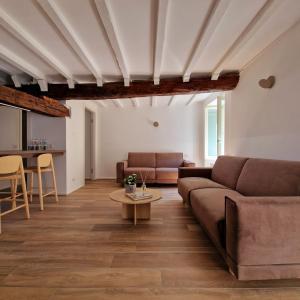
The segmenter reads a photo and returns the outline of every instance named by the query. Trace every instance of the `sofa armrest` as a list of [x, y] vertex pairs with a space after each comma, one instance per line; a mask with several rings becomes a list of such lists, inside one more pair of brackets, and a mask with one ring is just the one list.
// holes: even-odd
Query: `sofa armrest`
[[128, 161], [126, 160], [120, 162], [117, 162], [116, 166], [117, 178], [117, 180], [116, 178], [117, 183], [122, 183], [123, 185], [124, 175], [124, 171], [128, 166]]
[[225, 197], [226, 244], [226, 248], [228, 259], [241, 266], [275, 265], [294, 264], [300, 264], [300, 196], [290, 197], [244, 197]]
[[187, 160], [184, 160], [183, 163], [183, 167], [194, 167], [197, 165], [195, 163]]
[[191, 177], [200, 177], [211, 178], [212, 168], [191, 167], [180, 167], [178, 170], [178, 178]]

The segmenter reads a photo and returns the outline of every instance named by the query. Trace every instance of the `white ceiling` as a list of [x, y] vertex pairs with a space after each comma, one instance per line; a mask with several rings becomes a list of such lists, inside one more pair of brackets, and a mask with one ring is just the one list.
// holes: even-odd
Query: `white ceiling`
[[151, 107], [153, 108], [158, 107], [167, 107], [180, 106], [184, 108], [193, 104], [198, 103], [204, 101], [211, 101], [215, 99], [218, 95], [223, 96], [223, 93], [203, 93], [199, 94], [195, 94], [168, 96], [158, 96], [135, 98], [123, 99], [92, 100], [103, 108], [108, 109], [115, 109], [113, 108], [121, 109], [125, 108], [135, 109]]
[[71, 89], [73, 84], [94, 83], [100, 86], [104, 82], [124, 80], [125, 85], [130, 84], [130, 80], [139, 79], [153, 79], [157, 85], [160, 77], [182, 76], [184, 81], [188, 81], [191, 76], [206, 75], [216, 79], [220, 73], [228, 71], [241, 71], [264, 49], [300, 20], [300, 0], [87, 0], [0, 0], [0, 77], [8, 83], [13, 75], [15, 86], [38, 81], [42, 89], [47, 90], [47, 83], [68, 83]]

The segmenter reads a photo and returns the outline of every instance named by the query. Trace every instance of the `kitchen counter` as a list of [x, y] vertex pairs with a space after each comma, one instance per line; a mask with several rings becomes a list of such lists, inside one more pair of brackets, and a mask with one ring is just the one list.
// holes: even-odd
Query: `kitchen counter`
[[4, 150], [0, 151], [0, 156], [18, 155], [22, 156], [24, 158], [31, 158], [36, 157], [41, 154], [50, 153], [54, 156], [64, 155], [65, 151], [66, 150], [47, 149], [49, 150]]

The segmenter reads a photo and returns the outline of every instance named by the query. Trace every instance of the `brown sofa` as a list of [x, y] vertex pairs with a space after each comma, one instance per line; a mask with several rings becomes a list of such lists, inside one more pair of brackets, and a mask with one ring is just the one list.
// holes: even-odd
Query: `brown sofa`
[[146, 183], [165, 183], [176, 184], [178, 177], [178, 168], [183, 166], [186, 167], [193, 167], [196, 165], [194, 163], [183, 160], [183, 153], [164, 153], [142, 152], [129, 152], [128, 155], [128, 160], [117, 163], [116, 167], [117, 175], [117, 182], [122, 184], [125, 177], [134, 173], [137, 174], [137, 178], [138, 182], [141, 182], [140, 173], [147, 176]]
[[300, 162], [221, 156], [217, 160], [213, 168], [179, 168], [178, 190], [185, 203], [190, 205], [194, 214], [215, 245], [228, 264], [230, 270], [239, 280], [252, 280], [290, 278], [300, 278]]

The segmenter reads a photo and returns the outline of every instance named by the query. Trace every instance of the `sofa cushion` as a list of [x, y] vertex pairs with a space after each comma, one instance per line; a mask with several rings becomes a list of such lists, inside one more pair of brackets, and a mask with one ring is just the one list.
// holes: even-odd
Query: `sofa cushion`
[[178, 168], [156, 168], [156, 179], [161, 180], [175, 180], [175, 183], [178, 177]]
[[210, 188], [217, 188], [226, 189], [226, 187], [211, 180], [206, 178], [198, 177], [186, 177], [184, 178], [179, 178], [178, 181], [178, 191], [181, 196], [182, 196], [183, 200], [185, 203], [189, 203], [190, 193], [192, 191], [197, 189]]
[[155, 168], [151, 168], [133, 167], [129, 167], [125, 169], [124, 168], [124, 173], [126, 177], [129, 175], [133, 174], [137, 174], [137, 179], [140, 180], [141, 180], [141, 178], [140, 174], [142, 173], [143, 177], [147, 176], [146, 177], [146, 182], [149, 181], [154, 181], [155, 179]]
[[155, 168], [156, 166], [155, 157], [155, 153], [147, 152], [129, 152], [128, 155], [128, 167], [142, 167]]
[[239, 177], [244, 165], [246, 162], [248, 158], [239, 157], [227, 156], [219, 156], [214, 165], [212, 172], [212, 180], [215, 181], [232, 189], [236, 189], [236, 185]]
[[246, 163], [242, 171], [237, 184], [237, 190], [246, 196], [300, 196], [300, 162], [265, 159], [249, 159]]
[[183, 153], [177, 153], [173, 152], [175, 153], [156, 153], [156, 167], [159, 168], [177, 168], [183, 165]]
[[194, 214], [200, 223], [208, 233], [213, 242], [219, 247], [224, 247], [226, 236], [224, 225], [225, 213], [225, 196], [231, 197], [240, 196], [242, 195], [237, 192], [229, 189], [211, 188], [204, 189], [200, 189], [192, 191], [190, 197], [191, 204]]

